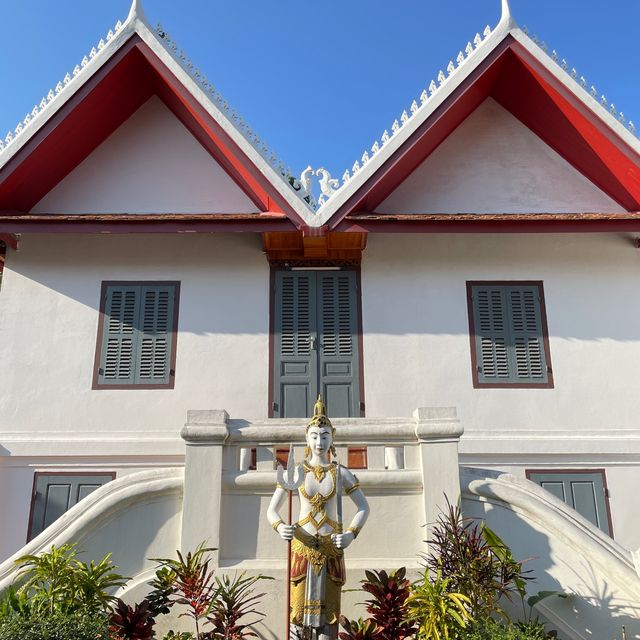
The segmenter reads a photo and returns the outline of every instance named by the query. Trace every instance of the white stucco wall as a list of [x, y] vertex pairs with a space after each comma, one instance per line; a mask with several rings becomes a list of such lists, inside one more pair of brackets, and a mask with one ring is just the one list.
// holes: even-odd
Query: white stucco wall
[[[369, 238], [362, 265], [363, 347], [366, 414], [370, 417], [408, 416], [418, 406], [455, 406], [465, 431], [461, 446], [463, 462], [524, 473], [525, 468], [606, 468], [616, 539], [631, 548], [640, 546], [634, 491], [640, 474], [640, 333], [637, 326], [640, 302], [636, 294], [640, 254], [625, 235], [531, 235], [376, 235]], [[224, 408], [235, 418], [265, 418], [268, 408], [268, 333], [269, 269], [257, 237], [230, 235], [124, 236], [24, 235], [18, 252], [9, 252], [0, 295], [0, 348], [3, 354], [0, 383], [0, 513], [14, 513], [13, 526], [0, 525], [0, 555], [23, 544], [34, 470], [117, 470], [118, 475], [148, 466], [181, 464], [184, 449], [178, 435], [189, 409]], [[181, 280], [175, 390], [91, 390], [102, 280]], [[555, 389], [473, 389], [472, 381], [465, 282], [470, 279], [543, 280]]]
[[[640, 424], [640, 336], [636, 320], [640, 313], [640, 302], [635, 294], [640, 255], [630, 239], [622, 235], [461, 235], [370, 236], [362, 267], [365, 390], [368, 415], [406, 415], [417, 406], [456, 406], [465, 429], [550, 430], [636, 429]], [[467, 280], [543, 280], [550, 339], [550, 353], [555, 382], [555, 389], [473, 389], [466, 293]]]
[[[0, 368], [0, 430], [116, 432], [174, 430], [184, 423], [187, 409], [223, 407], [236, 416], [263, 417], [267, 411], [269, 270], [257, 237], [245, 235], [77, 236], [33, 236], [24, 237], [19, 251], [11, 256], [3, 278], [0, 311], [0, 335], [4, 366]], [[100, 289], [102, 280], [180, 280], [180, 291], [175, 390], [91, 390], [99, 314]]]
[[143, 105], [122, 125], [67, 176], [34, 206], [32, 213], [256, 213], [256, 206], [183, 125], [155, 95]]
[[455, 213], [616, 212], [624, 211], [621, 207], [575, 169], [523, 124], [490, 97], [442, 143], [376, 210], [382, 213]]

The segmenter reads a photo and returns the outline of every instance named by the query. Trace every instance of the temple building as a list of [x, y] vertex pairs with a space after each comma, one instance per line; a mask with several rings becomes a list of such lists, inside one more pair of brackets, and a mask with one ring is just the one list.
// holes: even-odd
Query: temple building
[[[337, 431], [341, 460], [357, 472], [371, 501], [371, 524], [358, 541], [346, 569], [356, 582], [362, 569], [417, 564], [425, 522], [432, 517], [445, 489], [462, 491], [468, 513], [497, 520], [493, 525], [523, 558], [535, 556], [541, 587], [564, 589], [584, 600], [548, 604], [544, 612], [566, 638], [583, 638], [587, 627], [605, 632], [640, 615], [624, 608], [640, 594], [634, 550], [640, 547], [637, 488], [640, 484], [640, 302], [637, 292], [640, 238], [640, 144], [633, 125], [515, 23], [505, 0], [500, 23], [479, 33], [339, 178], [312, 167], [294, 176], [193, 66], [163, 28], [152, 28], [137, 0], [125, 22], [119, 22], [0, 144], [0, 238], [2, 242], [0, 316], [0, 564], [0, 589], [13, 574], [9, 557], [70, 539], [85, 540], [85, 549], [113, 551], [125, 574], [148, 580], [146, 559], [204, 539], [195, 519], [209, 527], [221, 568], [250, 568], [279, 576], [282, 551], [262, 515], [275, 477], [273, 460], [286, 448], [299, 418], [298, 447], [319, 392]], [[397, 532], [397, 551], [390, 550], [375, 513], [396, 514], [413, 522]], [[189, 456], [201, 455], [209, 426], [213, 443], [199, 490], [188, 468]], [[605, 588], [622, 604], [603, 618], [596, 601]], [[218, 501], [198, 511], [212, 493]]]

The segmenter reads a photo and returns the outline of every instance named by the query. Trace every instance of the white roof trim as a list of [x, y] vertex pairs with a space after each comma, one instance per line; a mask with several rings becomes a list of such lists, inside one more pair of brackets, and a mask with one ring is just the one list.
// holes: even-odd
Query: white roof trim
[[598, 94], [593, 86], [588, 92], [585, 77], [579, 77], [575, 69], [569, 70], [565, 60], [560, 61], [555, 51], [549, 57], [545, 43], [538, 44], [537, 37], [529, 38], [526, 29], [521, 30], [513, 19], [508, 0], [502, 0], [502, 13], [500, 21], [492, 31], [487, 25], [482, 35], [476, 34], [472, 43], [468, 41], [464, 53], [460, 51], [456, 59], [457, 65], [451, 60], [447, 67], [447, 72], [439, 71], [437, 82], [432, 80], [428, 90], [423, 91], [418, 101], [414, 100], [408, 112], [404, 111], [399, 121], [394, 120], [391, 136], [386, 129], [380, 139], [355, 162], [351, 172], [347, 169], [342, 177], [342, 184], [330, 197], [322, 203], [317, 212], [317, 225], [326, 224], [335, 214], [377, 170], [381, 168], [389, 159], [494, 50], [509, 34], [524, 47], [557, 79], [637, 153], [640, 154], [640, 144], [633, 122], [626, 122], [623, 114], [618, 112], [613, 104], [609, 104], [603, 95], [599, 101], [594, 97]]
[[289, 181], [292, 173], [251, 129], [243, 121], [208, 81], [169, 37], [159, 24], [155, 32], [149, 25], [143, 11], [140, 0], [133, 0], [130, 12], [124, 24], [119, 21], [79, 65], [50, 91], [22, 122], [0, 142], [0, 169], [8, 163], [24, 146], [124, 44], [135, 32], [171, 71], [274, 187], [292, 209], [308, 224], [313, 226], [317, 225], [317, 217], [311, 206], [300, 197]]
[[308, 203], [304, 198], [305, 189], [292, 173], [251, 129], [177, 46], [159, 24], [155, 30], [150, 27], [142, 7], [142, 0], [132, 0], [130, 12], [124, 24], [119, 21], [76, 67], [43, 98], [13, 131], [0, 140], [0, 169], [8, 163], [16, 154], [120, 48], [135, 33], [146, 43], [237, 145], [307, 225], [317, 227], [325, 225], [347, 201], [415, 132], [491, 53], [509, 34], [528, 51], [559, 81], [640, 156], [640, 145], [634, 124], [625, 120], [624, 116], [603, 95], [598, 101], [595, 87], [587, 88], [587, 81], [554, 52], [549, 55], [545, 44], [518, 27], [512, 15], [508, 0], [502, 0], [502, 18], [493, 30], [487, 25], [482, 35], [478, 33], [446, 68], [431, 83], [391, 127], [391, 135], [386, 129], [382, 135], [342, 177], [342, 181], [331, 180], [330, 195], [321, 198], [319, 207], [314, 211], [315, 202]]

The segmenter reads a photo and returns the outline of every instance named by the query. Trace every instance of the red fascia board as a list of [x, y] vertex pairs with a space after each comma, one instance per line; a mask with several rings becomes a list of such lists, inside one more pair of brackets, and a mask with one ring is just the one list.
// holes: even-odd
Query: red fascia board
[[[330, 221], [331, 230], [345, 230], [340, 221], [352, 212], [371, 212], [418, 167], [483, 100], [490, 96], [495, 99], [592, 182], [629, 211], [639, 210], [640, 206], [640, 165], [637, 154], [565, 87], [509, 35], [428, 119], [416, 132], [345, 204]], [[370, 224], [384, 224], [379, 221]]]
[[521, 45], [515, 44], [509, 61], [508, 74], [502, 75], [494, 87], [493, 97], [554, 150], [598, 187], [629, 211], [640, 209], [640, 157], [612, 130], [542, 66]]
[[506, 214], [498, 216], [493, 214], [436, 214], [427, 216], [420, 214], [412, 214], [380, 216], [350, 216], [342, 220], [333, 231], [340, 232], [379, 233], [445, 233], [449, 234], [464, 233], [503, 233], [507, 234], [528, 233], [598, 233], [625, 232], [636, 233], [640, 231], [640, 213], [626, 214], [597, 215], [591, 214], [523, 214]]

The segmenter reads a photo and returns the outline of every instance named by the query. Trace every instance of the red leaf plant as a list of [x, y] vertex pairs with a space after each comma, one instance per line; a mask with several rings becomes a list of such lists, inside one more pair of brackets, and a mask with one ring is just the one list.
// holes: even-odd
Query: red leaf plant
[[177, 604], [185, 606], [189, 610], [179, 615], [190, 617], [195, 621], [196, 638], [200, 638], [200, 621], [205, 619], [211, 608], [212, 601], [216, 596], [217, 587], [214, 577], [214, 570], [209, 568], [211, 560], [206, 554], [217, 549], [205, 547], [202, 542], [193, 553], [189, 552], [185, 556], [177, 550], [177, 559], [158, 558], [153, 560], [157, 562], [163, 567], [171, 570], [175, 576], [173, 587], [173, 593], [170, 597], [170, 605]]
[[111, 640], [152, 640], [154, 634], [153, 629], [155, 622], [149, 610], [149, 603], [146, 599], [132, 607], [124, 603], [121, 599], [117, 599], [115, 607], [109, 618], [109, 631]]

